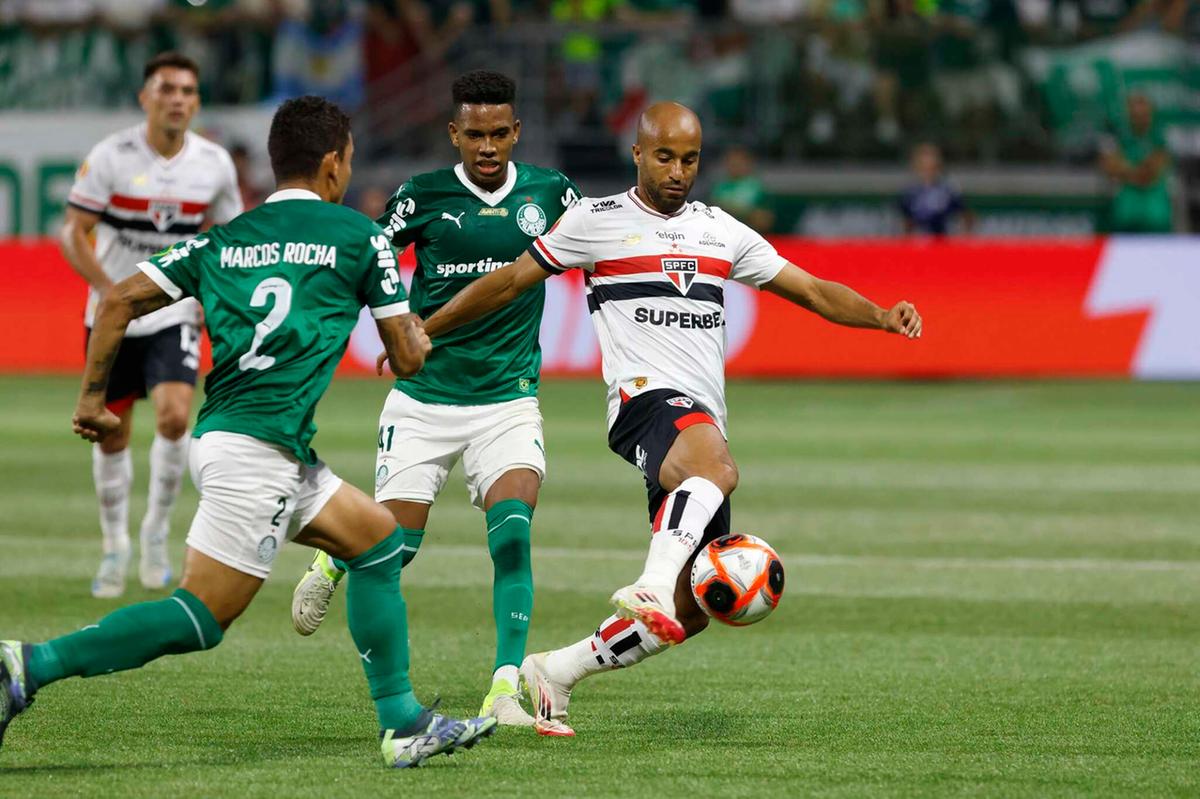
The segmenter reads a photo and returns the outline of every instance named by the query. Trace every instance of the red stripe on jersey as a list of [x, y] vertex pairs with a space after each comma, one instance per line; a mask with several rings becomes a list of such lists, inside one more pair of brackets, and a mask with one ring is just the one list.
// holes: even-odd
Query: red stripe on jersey
[[534, 240], [534, 244], [538, 249], [551, 263], [560, 268], [567, 268], [555, 257], [541, 241], [540, 238]]
[[600, 629], [600, 637], [603, 642], [607, 642], [613, 637], [633, 625], [634, 620], [630, 619], [622, 619], [611, 624], [607, 627]]
[[674, 426], [681, 432], [689, 427], [698, 424], [709, 424], [716, 426], [715, 422], [709, 414], [702, 412], [694, 412], [678, 418], [674, 422]]
[[[125, 210], [148, 212], [150, 207], [151, 198], [141, 198], [124, 195], [112, 194], [108, 205]], [[204, 213], [210, 204], [176, 200], [169, 198], [153, 198], [157, 202], [175, 202], [180, 204], [180, 213], [189, 215]]]
[[105, 207], [105, 203], [95, 200], [74, 192], [71, 192], [68, 197], [68, 202], [87, 207], [96, 209], [102, 212]]
[[662, 259], [693, 259], [697, 261], [698, 273], [728, 279], [731, 268], [731, 261], [705, 256], [695, 256], [684, 253], [638, 256], [596, 262], [592, 276], [597, 277], [653, 273], [663, 274]]

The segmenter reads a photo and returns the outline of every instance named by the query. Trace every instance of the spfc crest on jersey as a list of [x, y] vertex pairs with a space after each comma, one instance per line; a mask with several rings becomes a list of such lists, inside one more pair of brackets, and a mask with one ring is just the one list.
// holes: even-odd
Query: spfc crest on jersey
[[663, 271], [682, 293], [686, 295], [698, 272], [698, 259], [692, 258], [664, 257], [661, 262]]
[[181, 205], [178, 201], [160, 200], [150, 200], [148, 211], [150, 218], [158, 231], [167, 232], [180, 215]]

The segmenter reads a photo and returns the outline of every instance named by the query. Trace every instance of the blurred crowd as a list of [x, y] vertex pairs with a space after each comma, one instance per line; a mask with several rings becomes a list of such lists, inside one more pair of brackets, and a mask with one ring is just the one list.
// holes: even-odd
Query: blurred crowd
[[[993, 163], [1047, 161], [1098, 165], [1125, 195], [1159, 193], [1171, 170], [1164, 154], [1142, 173], [1130, 164], [1168, 150], [1164, 124], [1193, 124], [1193, 150], [1200, 148], [1200, 0], [0, 0], [0, 108], [131, 107], [141, 65], [155, 51], [178, 48], [201, 63], [203, 100], [217, 104], [267, 103], [306, 92], [320, 93], [355, 111], [374, 157], [421, 158], [440, 151], [445, 92], [453, 73], [486, 66], [512, 72], [522, 88], [522, 115], [544, 125], [558, 148], [553, 160], [575, 173], [608, 171], [630, 137], [638, 112], [650, 101], [671, 97], [699, 109], [706, 123], [706, 142], [727, 153], [719, 191], [729, 204], [761, 206], [746, 148], [774, 161], [833, 159], [888, 162], [911, 158], [918, 176], [934, 161]], [[907, 192], [901, 204], [905, 227], [921, 230], [920, 209], [938, 200], [941, 189]], [[757, 228], [770, 229], [774, 215], [765, 207], [746, 216]], [[957, 230], [970, 228], [970, 215], [947, 196]], [[1129, 100], [1143, 96], [1145, 110]]]

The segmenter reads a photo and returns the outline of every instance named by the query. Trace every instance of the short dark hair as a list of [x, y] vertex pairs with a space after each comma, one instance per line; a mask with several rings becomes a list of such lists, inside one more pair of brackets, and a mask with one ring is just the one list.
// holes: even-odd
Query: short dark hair
[[152, 77], [155, 73], [164, 68], [176, 68], [188, 70], [199, 80], [199, 67], [193, 59], [177, 51], [165, 51], [151, 58], [144, 67], [143, 76], [144, 82]]
[[300, 178], [310, 178], [315, 176], [323, 158], [329, 151], [344, 154], [350, 137], [350, 119], [337, 105], [321, 97], [307, 95], [285, 101], [275, 112], [268, 135], [268, 152], [276, 181]]
[[504, 74], [486, 70], [473, 70], [459, 76], [452, 84], [452, 99], [456, 111], [461, 104], [484, 104], [499, 105], [504, 104], [515, 105], [516, 87], [515, 81]]

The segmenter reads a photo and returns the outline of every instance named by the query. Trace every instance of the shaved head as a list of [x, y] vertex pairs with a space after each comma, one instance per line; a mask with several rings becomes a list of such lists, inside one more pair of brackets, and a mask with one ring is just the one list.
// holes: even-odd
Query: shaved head
[[666, 138], [674, 138], [680, 136], [694, 137], [698, 149], [701, 137], [701, 124], [697, 115], [687, 107], [675, 102], [660, 102], [649, 106], [639, 117], [637, 133], [638, 144], [645, 149], [653, 149], [653, 145], [647, 144]]
[[643, 199], [660, 212], [667, 214], [675, 213], [685, 203], [694, 183], [698, 167], [702, 135], [700, 119], [692, 110], [676, 102], [660, 102], [650, 106], [639, 116], [636, 143], [633, 147], [633, 156], [638, 169], [638, 189]]

